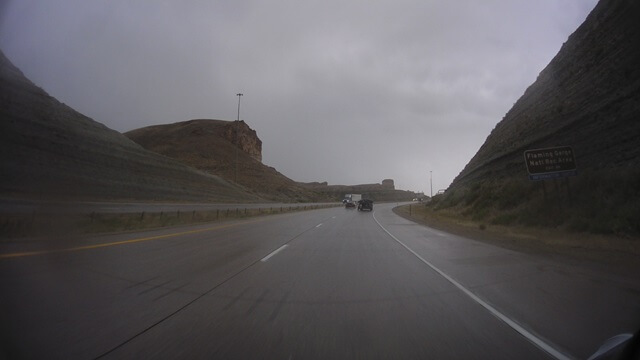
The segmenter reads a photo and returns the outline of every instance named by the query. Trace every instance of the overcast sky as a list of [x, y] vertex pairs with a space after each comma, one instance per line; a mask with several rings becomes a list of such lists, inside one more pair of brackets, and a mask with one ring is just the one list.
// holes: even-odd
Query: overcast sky
[[119, 0], [0, 0], [0, 48], [32, 81], [63, 102], [108, 127], [123, 132], [145, 126], [203, 118], [236, 120], [239, 92], [243, 93], [239, 117], [256, 130], [263, 143], [263, 162], [296, 181], [327, 181], [331, 184], [379, 183], [386, 178], [394, 178], [397, 188], [429, 193], [429, 172], [433, 171], [433, 191], [447, 187], [474, 155], [495, 126], [595, 6], [596, 0], [378, 0], [221, 0], [141, 1]]

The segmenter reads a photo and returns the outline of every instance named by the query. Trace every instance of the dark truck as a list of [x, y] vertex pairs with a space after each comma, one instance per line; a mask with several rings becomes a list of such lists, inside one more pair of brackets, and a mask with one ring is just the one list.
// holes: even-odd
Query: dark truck
[[359, 201], [358, 200], [358, 205], [357, 209], [360, 211], [366, 211], [364, 210], [372, 211], [373, 209], [373, 201], [369, 199], [363, 199]]

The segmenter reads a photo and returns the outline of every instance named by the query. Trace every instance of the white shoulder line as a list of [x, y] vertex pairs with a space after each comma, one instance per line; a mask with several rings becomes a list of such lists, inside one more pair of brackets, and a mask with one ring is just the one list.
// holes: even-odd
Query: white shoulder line
[[417, 253], [402, 242], [387, 230], [377, 219], [374, 212], [373, 217], [377, 224], [392, 238], [428, 266], [476, 302], [482, 306], [492, 314], [522, 335], [528, 340], [558, 360], [571, 360], [572, 358], [564, 354], [545, 341], [535, 335], [524, 328], [513, 320], [500, 312], [488, 303], [480, 298], [448, 275], [433, 265], [422, 257]]

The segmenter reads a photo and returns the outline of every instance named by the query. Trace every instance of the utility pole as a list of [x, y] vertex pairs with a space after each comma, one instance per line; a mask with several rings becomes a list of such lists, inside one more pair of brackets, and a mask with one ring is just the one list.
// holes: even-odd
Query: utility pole
[[239, 119], [240, 109], [240, 103], [241, 97], [244, 95], [241, 93], [237, 93], [236, 96], [238, 96], [238, 104], [237, 119], [236, 123], [235, 140], [236, 141], [235, 148], [235, 156], [236, 160], [235, 169], [235, 182], [238, 183], [238, 164], [239, 160], [238, 158], [239, 136], [239, 125], [240, 117]]
[[431, 199], [433, 197], [433, 193], [432, 178], [432, 171], [430, 171], [430, 195]]

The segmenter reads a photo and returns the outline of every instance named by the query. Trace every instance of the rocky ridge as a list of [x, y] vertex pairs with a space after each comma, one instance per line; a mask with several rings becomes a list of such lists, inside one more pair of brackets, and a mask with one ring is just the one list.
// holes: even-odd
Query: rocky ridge
[[417, 197], [415, 192], [395, 189], [394, 183], [393, 179], [384, 179], [381, 183], [377, 184], [343, 185], [330, 185], [326, 182], [298, 183], [302, 186], [311, 189], [328, 197], [334, 200], [339, 200], [343, 199], [345, 194], [361, 194], [375, 201], [410, 201]]
[[61, 103], [31, 82], [0, 51], [0, 139], [2, 170], [0, 177], [0, 197], [25, 197], [38, 199], [93, 200], [196, 201], [234, 202], [258, 201], [262, 199], [219, 177], [199, 171], [174, 160], [146, 150], [121, 134], [83, 115], [66, 105]]
[[640, 133], [640, 123], [637, 119], [640, 94], [640, 27], [637, 20], [640, 16], [640, 4], [632, 0], [602, 0], [595, 8], [580, 27], [566, 41], [559, 52], [497, 125], [476, 154], [453, 182], [452, 187], [460, 186], [475, 179], [490, 176], [527, 176], [523, 155], [523, 150], [565, 145], [573, 146], [580, 168], [594, 170], [612, 167], [637, 165], [640, 160], [640, 149], [637, 138]]
[[216, 175], [245, 187], [249, 191], [267, 200], [290, 202], [303, 202], [328, 200], [323, 194], [301, 186], [274, 169], [261, 163], [261, 141], [254, 130], [243, 121], [230, 121], [206, 119], [197, 119], [169, 124], [149, 126], [124, 133], [127, 137], [149, 150], [177, 160], [208, 173]]
[[[632, 0], [602, 0], [564, 44], [559, 52], [493, 130], [477, 153], [457, 177], [437, 204], [436, 209], [452, 209], [485, 224], [514, 224], [559, 227], [572, 230], [625, 235], [640, 234], [640, 163], [640, 120], [640, 46], [640, 3]], [[524, 150], [571, 145], [576, 159], [578, 176], [554, 181], [530, 181], [524, 161]]]

